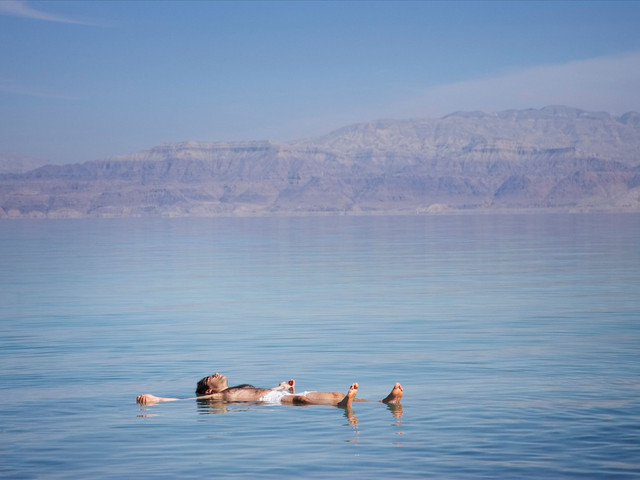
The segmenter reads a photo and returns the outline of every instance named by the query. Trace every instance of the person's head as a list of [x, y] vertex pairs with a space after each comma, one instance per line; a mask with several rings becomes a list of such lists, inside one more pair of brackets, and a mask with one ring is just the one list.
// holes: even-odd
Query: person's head
[[204, 378], [200, 380], [197, 384], [196, 391], [196, 395], [209, 395], [220, 392], [228, 388], [228, 384], [226, 376], [220, 374], [216, 372], [215, 374]]

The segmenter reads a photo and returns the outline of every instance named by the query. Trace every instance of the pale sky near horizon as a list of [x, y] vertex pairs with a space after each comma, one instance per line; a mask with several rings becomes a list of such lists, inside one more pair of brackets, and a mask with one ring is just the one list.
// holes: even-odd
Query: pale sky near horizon
[[347, 124], [384, 118], [435, 118], [459, 110], [497, 111], [514, 108], [536, 108], [558, 104], [619, 114], [640, 109], [640, 2], [632, 1], [512, 1], [388, 1], [282, 1], [20, 1], [0, 0], [0, 154], [20, 154], [58, 163], [80, 162], [138, 151], [162, 144], [182, 141], [289, 140], [322, 135]]

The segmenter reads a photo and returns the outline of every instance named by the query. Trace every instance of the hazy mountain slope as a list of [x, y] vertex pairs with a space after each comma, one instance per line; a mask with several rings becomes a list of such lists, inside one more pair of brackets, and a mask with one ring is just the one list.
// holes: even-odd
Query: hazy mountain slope
[[633, 112], [620, 117], [563, 107], [548, 107], [540, 110], [508, 111], [496, 113], [460, 112], [438, 119], [384, 120], [349, 126], [317, 138], [288, 144], [268, 142], [212, 143], [190, 142], [163, 146], [126, 156], [65, 166], [47, 166], [24, 174], [0, 175], [0, 216], [228, 215], [306, 214], [323, 213], [402, 213], [481, 210], [534, 209], [640, 211], [640, 116]]
[[39, 159], [22, 155], [5, 153], [0, 153], [0, 174], [11, 173], [23, 173], [45, 165], [47, 162]]
[[458, 112], [439, 119], [395, 120], [382, 120], [346, 127], [324, 136], [301, 143], [338, 151], [346, 154], [360, 156], [380, 156], [390, 152], [395, 156], [414, 156], [425, 158], [503, 159], [514, 160], [521, 155], [568, 150], [577, 156], [591, 156], [633, 163], [640, 152], [640, 115], [632, 112], [618, 119], [606, 113], [593, 113], [567, 107], [547, 107], [539, 110], [513, 110], [489, 114], [480, 112]]

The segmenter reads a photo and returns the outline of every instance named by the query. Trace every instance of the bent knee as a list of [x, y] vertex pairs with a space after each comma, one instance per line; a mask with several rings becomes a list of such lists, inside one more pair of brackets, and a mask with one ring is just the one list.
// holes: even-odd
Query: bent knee
[[296, 405], [306, 405], [311, 404], [311, 403], [310, 399], [305, 396], [301, 395], [287, 395], [281, 399], [281, 402]]

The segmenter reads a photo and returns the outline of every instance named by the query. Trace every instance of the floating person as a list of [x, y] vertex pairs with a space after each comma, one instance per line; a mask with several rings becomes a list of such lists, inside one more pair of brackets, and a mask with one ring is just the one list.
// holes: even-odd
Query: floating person
[[[216, 373], [202, 379], [197, 383], [195, 400], [209, 400], [225, 402], [263, 402], [299, 405], [332, 405], [344, 408], [351, 405], [354, 401], [367, 401], [355, 398], [358, 390], [358, 383], [353, 383], [346, 394], [339, 392], [326, 392], [310, 391], [295, 395], [295, 381], [292, 379], [287, 382], [282, 382], [276, 387], [268, 389], [255, 387], [246, 383], [229, 388], [227, 376]], [[136, 400], [141, 406], [163, 402], [181, 400], [177, 398], [158, 397], [151, 394], [138, 395]], [[389, 395], [380, 401], [389, 404], [398, 404], [403, 394], [401, 383], [396, 383]]]
[[[227, 402], [264, 402], [303, 405], [319, 404], [337, 405], [350, 403], [357, 392], [357, 383], [352, 385], [349, 391], [353, 390], [351, 397], [347, 394], [335, 392], [306, 392], [302, 394], [295, 395], [295, 381], [292, 379], [287, 382], [282, 382], [276, 387], [270, 389], [254, 387], [253, 385], [245, 384], [229, 387], [227, 377], [218, 373], [198, 380], [194, 399], [201, 400], [209, 400]], [[137, 403], [143, 405], [182, 400], [177, 398], [161, 397], [150, 394], [144, 394], [137, 397]]]

